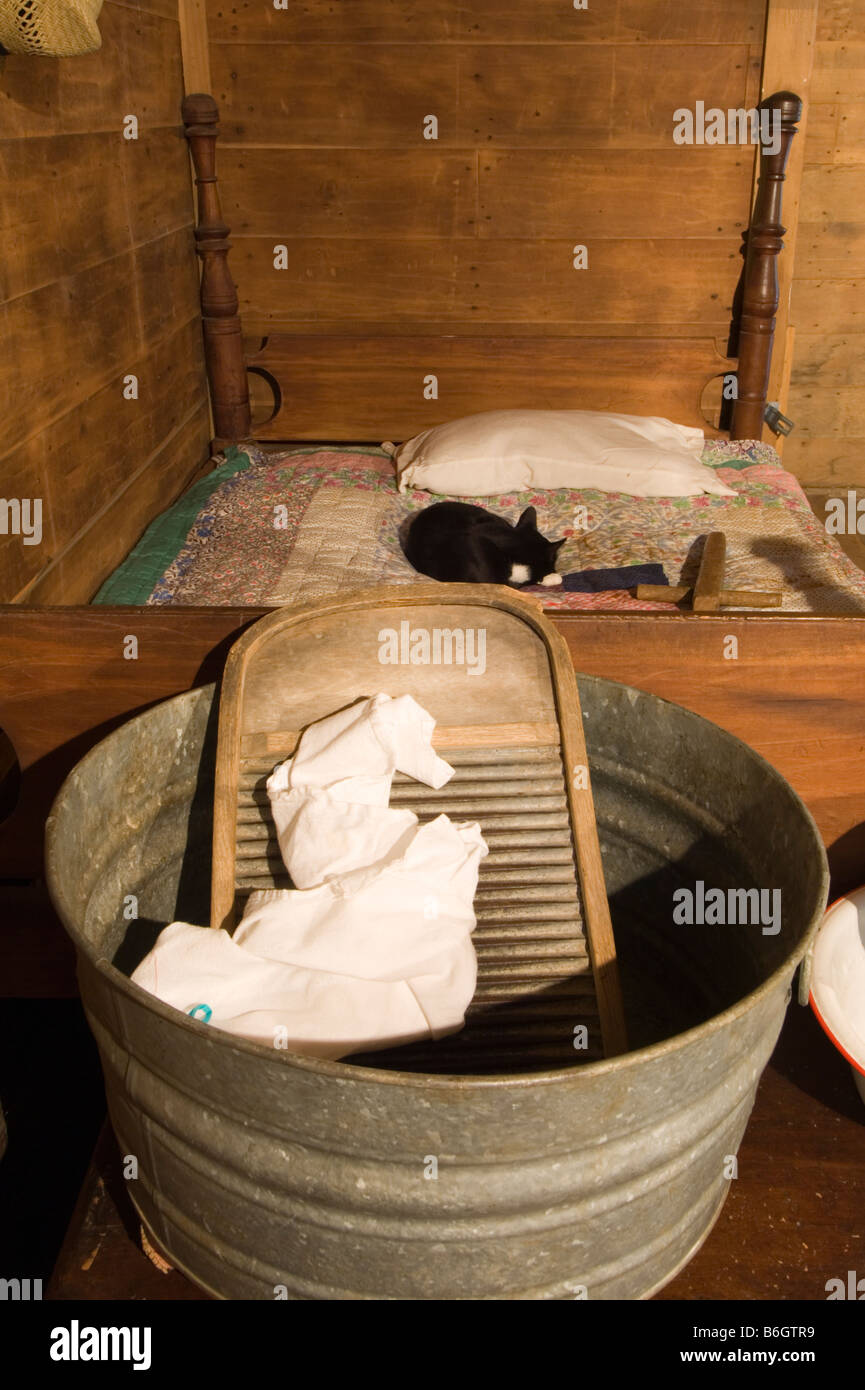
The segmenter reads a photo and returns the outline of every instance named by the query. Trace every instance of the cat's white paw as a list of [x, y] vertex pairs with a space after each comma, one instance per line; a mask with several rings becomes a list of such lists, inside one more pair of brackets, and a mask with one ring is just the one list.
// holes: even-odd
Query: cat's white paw
[[543, 586], [552, 587], [562, 585], [562, 575], [558, 573], [554, 572], [543, 577], [540, 582]]

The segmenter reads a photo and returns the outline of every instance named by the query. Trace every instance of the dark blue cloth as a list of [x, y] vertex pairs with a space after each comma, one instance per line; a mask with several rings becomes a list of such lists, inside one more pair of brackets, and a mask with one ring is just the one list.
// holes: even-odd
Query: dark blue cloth
[[613, 590], [627, 590], [641, 584], [668, 585], [668, 580], [661, 565], [653, 563], [605, 569], [589, 569], [564, 575], [561, 589], [570, 592], [597, 592]]

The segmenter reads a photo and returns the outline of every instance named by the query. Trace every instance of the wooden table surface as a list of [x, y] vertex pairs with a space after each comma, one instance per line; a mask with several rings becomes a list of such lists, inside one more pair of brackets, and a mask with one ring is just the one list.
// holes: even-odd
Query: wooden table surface
[[[783, 1300], [826, 1301], [826, 1282], [854, 1270], [865, 1277], [865, 1107], [857, 1095], [849, 1068], [819, 1028], [810, 1010], [791, 1003], [781, 1037], [759, 1086], [756, 1103], [739, 1154], [738, 1175], [714, 1228], [698, 1254], [656, 1297], [661, 1300]], [[106, 1129], [100, 1138], [46, 1296], [54, 1300], [202, 1300], [208, 1297], [177, 1272], [161, 1273], [141, 1250], [138, 1219], [128, 1198], [114, 1136]]]

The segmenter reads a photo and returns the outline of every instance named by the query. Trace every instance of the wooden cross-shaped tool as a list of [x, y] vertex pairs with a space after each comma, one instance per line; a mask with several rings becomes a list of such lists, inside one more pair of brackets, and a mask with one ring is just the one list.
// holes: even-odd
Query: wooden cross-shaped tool
[[[695, 583], [693, 587], [692, 608], [694, 612], [711, 612], [723, 607], [781, 607], [782, 597], [781, 591], [753, 591], [723, 588], [726, 542], [724, 532], [716, 531], [707, 535]], [[691, 592], [691, 586], [670, 586], [641, 584], [636, 587], [636, 597], [641, 600], [675, 604], [686, 598]]]

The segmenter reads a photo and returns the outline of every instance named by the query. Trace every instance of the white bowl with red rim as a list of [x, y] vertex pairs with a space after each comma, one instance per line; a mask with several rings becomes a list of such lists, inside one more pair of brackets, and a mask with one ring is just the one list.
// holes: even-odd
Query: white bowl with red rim
[[810, 960], [809, 1002], [823, 1029], [852, 1067], [854, 1080], [861, 1097], [865, 1102], [865, 885], [830, 905], [818, 931]]

